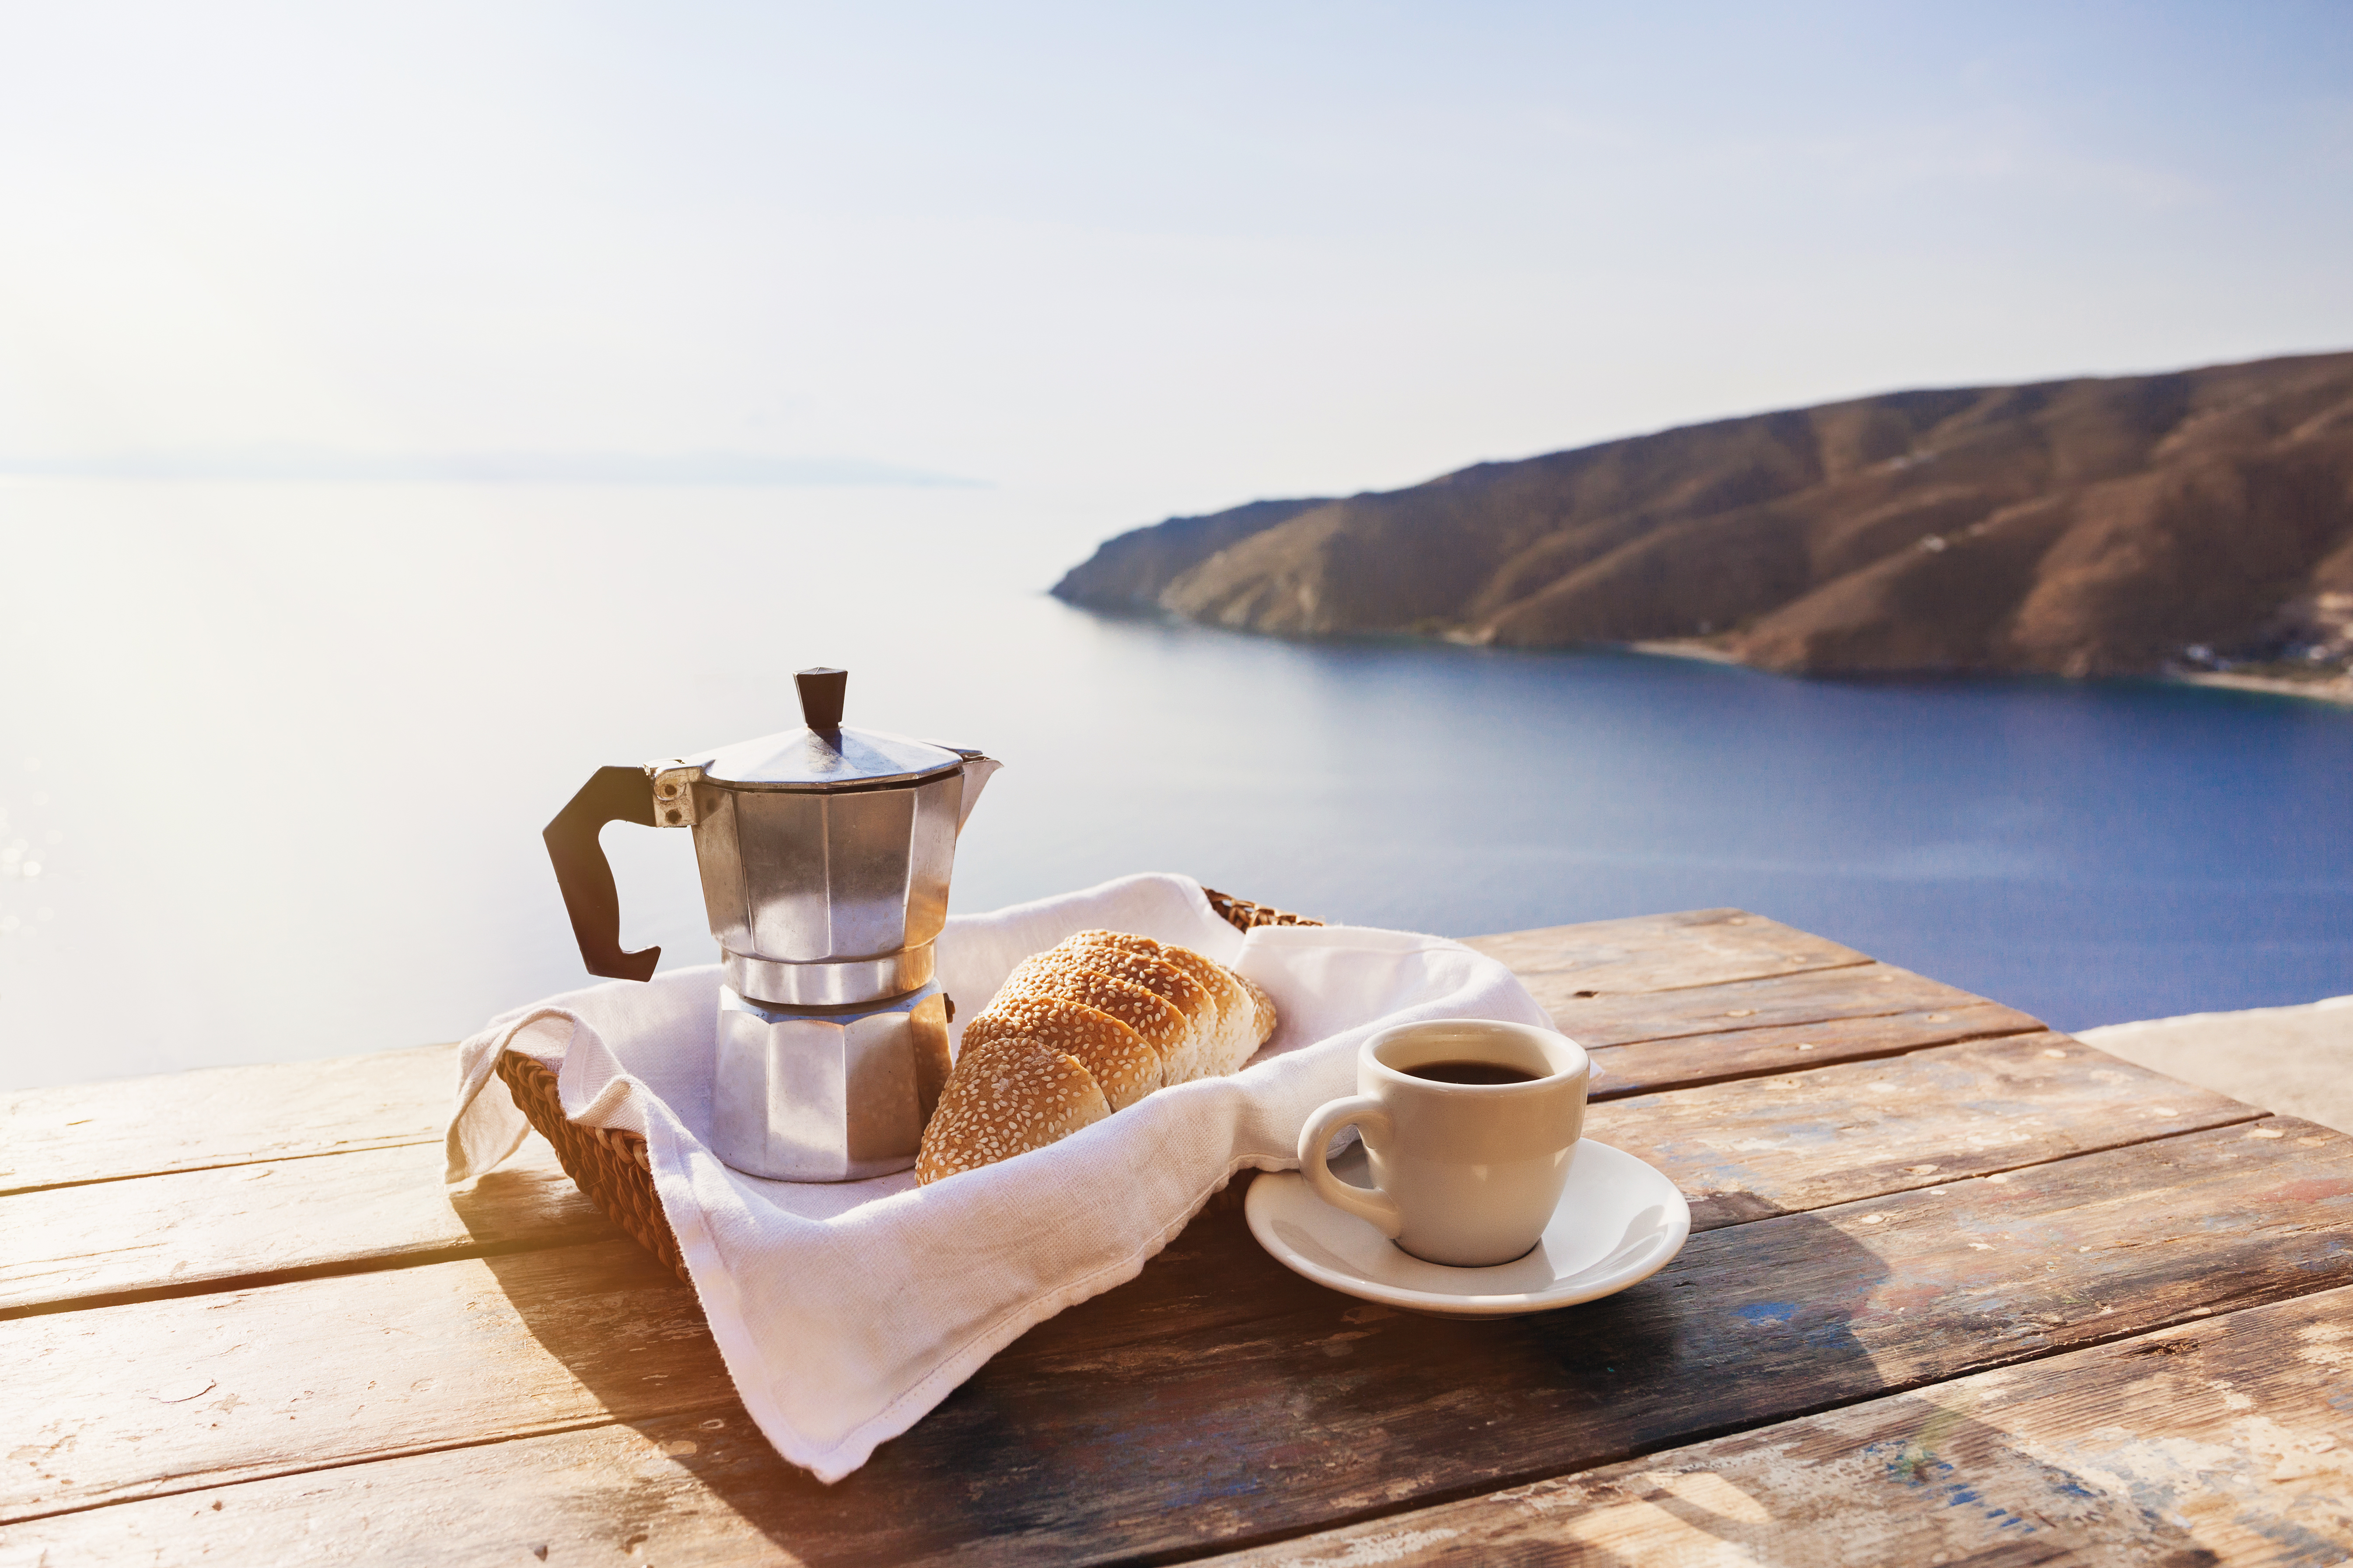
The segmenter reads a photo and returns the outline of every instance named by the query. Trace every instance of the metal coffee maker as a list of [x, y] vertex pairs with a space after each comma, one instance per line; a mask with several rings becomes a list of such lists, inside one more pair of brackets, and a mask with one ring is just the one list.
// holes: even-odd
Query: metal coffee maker
[[944, 926], [955, 839], [997, 763], [975, 751], [842, 726], [846, 672], [817, 668], [796, 675], [805, 727], [691, 755], [598, 770], [543, 833], [586, 967], [598, 976], [647, 981], [660, 950], [620, 951], [617, 892], [597, 834], [608, 820], [691, 828], [711, 931], [721, 945], [723, 968], [713, 1089], [713, 1149], [729, 1166], [756, 1176], [799, 1182], [855, 1181], [911, 1167], [950, 1067], [947, 1031], [954, 1005], [934, 979], [934, 942]]

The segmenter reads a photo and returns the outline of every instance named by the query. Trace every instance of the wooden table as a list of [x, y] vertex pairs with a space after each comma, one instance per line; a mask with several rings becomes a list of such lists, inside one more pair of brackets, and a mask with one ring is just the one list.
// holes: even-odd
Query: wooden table
[[1033, 1330], [860, 1473], [828, 1489], [779, 1461], [738, 1405], [691, 1293], [615, 1231], [560, 1175], [542, 1142], [454, 1198], [438, 1184], [450, 1047], [29, 1092], [8, 1102], [0, 1214], [0, 1447], [7, 1450], [0, 1562], [629, 1563], [1145, 1561], [2041, 1563], [2336, 1563], [2353, 1550], [2353, 1140], [2130, 1067], [2002, 1007], [1758, 917], [1718, 910], [1486, 938], [1603, 1069], [1588, 1131], [1668, 1171], [1691, 1198], [1695, 1234], [1666, 1270], [1619, 1297], [1534, 1318], [1462, 1324], [1399, 1314], [1322, 1289], [1282, 1269], [1252, 1244], [1229, 1190], [1134, 1282]]

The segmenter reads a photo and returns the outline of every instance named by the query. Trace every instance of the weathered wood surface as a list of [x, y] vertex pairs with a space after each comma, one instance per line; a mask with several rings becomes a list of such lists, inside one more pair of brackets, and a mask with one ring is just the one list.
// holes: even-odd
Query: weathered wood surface
[[[1532, 982], [1529, 988], [1548, 1009], [1559, 1028], [1589, 1049], [1696, 1037], [1716, 1036], [1842, 1019], [1881, 1018], [1910, 1014], [1955, 1013], [1981, 999], [1908, 971], [1876, 963], [1634, 995], [1601, 995], [1586, 999], [1548, 994], [1545, 985]], [[2024, 1029], [2042, 1026], [2025, 1014], [2011, 1014]]]
[[1868, 1060], [1960, 1041], [2042, 1032], [2042, 1025], [2029, 1015], [1992, 1003], [1973, 1000], [1960, 1005], [1945, 1003], [1894, 1013], [1820, 1019], [1756, 1028], [1740, 1027], [1744, 1020], [1727, 1018], [1723, 1031], [1592, 1048], [1595, 1070], [1590, 1098], [1602, 1100], [1683, 1087], [1817, 1068], [1843, 1061]]
[[[2232, 1100], [2134, 1068], [2060, 1036], [2041, 1035], [1920, 1050], [1909, 1056], [1595, 1105], [1589, 1133], [1651, 1158], [1687, 1193], [1698, 1227], [1846, 1201], [1971, 1171], [2004, 1168], [2257, 1113]], [[445, 1195], [438, 1187], [439, 1145], [414, 1145], [343, 1159], [256, 1164], [58, 1189], [0, 1199], [0, 1220], [13, 1244], [0, 1262], [0, 1319], [74, 1302], [112, 1301], [228, 1282], [577, 1241], [614, 1235], [534, 1137], [515, 1158], [470, 1189]], [[2156, 1099], [2122, 1116], [2093, 1115], [2125, 1089]]]
[[2136, 1068], [2063, 1036], [2041, 1034], [1932, 1048], [1906, 1056], [1612, 1101], [1588, 1109], [1587, 1135], [1637, 1153], [1671, 1176], [1691, 1202], [1694, 1230], [1938, 1184], [1968, 1175], [2012, 1169], [2181, 1131], [2251, 1121], [2262, 1113], [2235, 1100]]
[[[609, 1232], [538, 1141], [453, 1205], [438, 1193], [438, 1139], [369, 1151], [366, 1158], [230, 1163], [231, 1146], [218, 1139], [183, 1156], [199, 1167], [161, 1177], [93, 1183], [0, 1197], [0, 1225], [14, 1243], [0, 1262], [0, 1318], [76, 1301], [118, 1301], [145, 1293], [306, 1269], [349, 1268], [407, 1258], [465, 1256], [489, 1248], [573, 1242]], [[1971, 1035], [2036, 1026], [2031, 1019], [1905, 973], [1865, 963], [1790, 977], [1681, 987], [1660, 998], [1651, 1024], [1672, 1039], [1596, 1052], [1601, 1099], [1749, 1071], [1785, 1070], [1781, 1051], [1810, 1067], [1929, 1047], [1956, 1026]], [[340, 1061], [223, 1071], [219, 1078], [255, 1098], [272, 1086], [306, 1111], [291, 1139], [312, 1150], [332, 1133], [320, 1108], [347, 1103], [373, 1136], [395, 1133], [427, 1095], [448, 1091], [449, 1047]], [[1709, 913], [1717, 966], [1689, 974], [1779, 962], [1791, 940], [1819, 941], [1766, 921], [1751, 928], [1727, 926]], [[1591, 940], [1607, 957], [1614, 926], [1635, 925], [1643, 942], [1677, 929], [1667, 919], [1636, 921], [1546, 931], [1546, 951], [1572, 962], [1577, 940]], [[1591, 1043], [1643, 1031], [1637, 998], [1615, 997], [1580, 1032]], [[106, 1087], [133, 1097], [132, 1089], [175, 1102], [191, 1073]], [[216, 1123], [252, 1133], [266, 1120], [258, 1100]], [[126, 1110], [117, 1113], [125, 1129], [146, 1124]], [[1763, 945], [1752, 957], [1739, 944], [1752, 940]]]
[[[448, 1200], [437, 1184], [447, 1056], [384, 1066], [430, 1110], [423, 1147], [336, 1154], [315, 1140], [245, 1174], [257, 1192], [308, 1165], [330, 1173], [245, 1201], [221, 1169], [136, 1179], [135, 1152], [0, 1201], [0, 1235], [37, 1220], [0, 1326], [0, 1429], [11, 1436], [0, 1560], [505, 1561], [1028, 1561], [1200, 1553], [1315, 1531], [1770, 1424], [2142, 1332], [2192, 1313], [2229, 1314], [2353, 1279], [2353, 1142], [2126, 1068], [2012, 1012], [1755, 916], [1719, 910], [1477, 940], [1515, 965], [1604, 1068], [1593, 1133], [1652, 1155], [1694, 1194], [1699, 1235], [1668, 1271], [1619, 1298], [1526, 1320], [1465, 1325], [1404, 1317], [1316, 1289], [1263, 1256], [1231, 1204], [1214, 1205], [1140, 1279], [1035, 1329], [860, 1473], [828, 1489], [779, 1461], [736, 1405], [691, 1294], [604, 1226], [546, 1157]], [[243, 1158], [219, 1142], [174, 1157], [198, 1167]], [[403, 1142], [391, 1116], [355, 1134]]]
[[440, 1141], [454, 1084], [456, 1047], [430, 1046], [323, 1061], [207, 1069], [10, 1093], [0, 1103], [0, 1194], [60, 1184]]
[[0, 1392], [0, 1430], [8, 1433], [6, 1479], [0, 1483], [0, 1521], [116, 1500], [525, 1433], [546, 1432], [729, 1401], [733, 1391], [690, 1289], [633, 1242], [622, 1241], [53, 1315], [0, 1327], [10, 1377]]
[[1710, 910], [1465, 939], [1468, 943], [1511, 966], [1560, 1026], [1593, 1052], [1597, 1070], [1593, 1096], [1602, 1099], [1889, 1055], [1936, 1045], [2043, 1029], [2033, 1016], [1872, 960], [1854, 950], [1741, 910]]
[[[1221, 1568], [1556, 1562], [1573, 1565], [1753, 1563], [1820, 1568], [1872, 1563], [2071, 1564], [2331, 1563], [2353, 1546], [2353, 1449], [2342, 1390], [2353, 1377], [2353, 1300], [2341, 1289], [2197, 1322], [1473, 1500], [1215, 1559]], [[26, 1562], [189, 1560], [196, 1552], [229, 1562], [510, 1563], [823, 1563], [764, 1518], [756, 1500], [772, 1486], [773, 1455], [739, 1411], [719, 1408], [237, 1487], [211, 1487], [148, 1502], [20, 1524], [0, 1534], [0, 1555]]]
[[1214, 1559], [1219, 1568], [1335, 1568], [1377, 1563], [1412, 1568], [1541, 1561], [1573, 1565], [1753, 1562], [1810, 1568], [1873, 1563], [2071, 1564], [2335, 1563], [2353, 1554], [2353, 1291], [2337, 1289], [2165, 1331], [1524, 1488]]
[[[0, 1100], [0, 1195], [47, 1186], [439, 1141], [453, 1080], [456, 1047], [441, 1045], [307, 1062], [203, 1069], [9, 1093]], [[1862, 954], [1790, 927], [1738, 910], [1705, 910], [1467, 939], [1470, 944], [1523, 968], [1524, 977], [1568, 973], [1611, 994], [1702, 985], [1869, 962]]]
[[[1094, 1560], [1286, 1533], [1468, 1489], [1560, 1474], [1640, 1452], [2353, 1279], [2353, 1138], [2271, 1120], [1699, 1236], [1667, 1271], [1632, 1292], [1560, 1313], [1491, 1324], [1436, 1322], [1350, 1301], [1279, 1268], [1229, 1211], [1196, 1224], [1141, 1279], [1034, 1330], [864, 1470], [831, 1489], [818, 1486], [758, 1445], [712, 1441], [710, 1490], [672, 1486], [650, 1512], [642, 1493], [616, 1494], [597, 1529], [650, 1533], [647, 1556], [666, 1563], [735, 1560], [752, 1530], [809, 1562]], [[195, 1314], [206, 1300], [112, 1309], [9, 1325], [12, 1364], [48, 1360], [21, 1331], [50, 1335], [59, 1365], [88, 1365], [57, 1339], [86, 1331], [97, 1343], [219, 1346], [123, 1369], [124, 1414], [43, 1430], [40, 1474], [11, 1478], [9, 1512], [78, 1506], [84, 1487], [108, 1495], [204, 1488], [207, 1458], [238, 1475], [617, 1419], [663, 1431], [742, 1420], [688, 1293], [629, 1258], [619, 1243], [595, 1268], [561, 1268], [556, 1254], [277, 1287], [213, 1339], [132, 1324], [134, 1315]], [[611, 1450], [612, 1433], [466, 1447], [468, 1465], [448, 1474], [464, 1489], [489, 1489], [519, 1521], [580, 1509], [581, 1466]], [[311, 1527], [347, 1538], [350, 1473], [300, 1504]], [[152, 1396], [206, 1381], [175, 1436]], [[270, 1330], [266, 1353], [240, 1358], [238, 1319]], [[196, 1428], [208, 1405], [251, 1418], [242, 1426]], [[406, 1507], [463, 1513], [463, 1498], [412, 1498]], [[299, 1449], [274, 1428], [293, 1414], [311, 1425]], [[252, 1503], [211, 1531], [260, 1529]], [[398, 1352], [364, 1352], [369, 1335], [406, 1337]], [[470, 1400], [418, 1383], [484, 1384]], [[109, 1531], [111, 1509], [69, 1515]]]
[[[616, 1315], [601, 1300], [625, 1276], [644, 1332], [708, 1343], [690, 1292], [661, 1297], [612, 1258], [638, 1259], [634, 1243], [569, 1250], [555, 1263], [528, 1259], [322, 1280], [273, 1292], [176, 1297], [102, 1312], [54, 1312], [0, 1328], [0, 1360], [27, 1370], [13, 1387], [0, 1387], [0, 1430], [43, 1430], [42, 1443], [78, 1453], [78, 1470], [19, 1475], [0, 1494], [0, 1519], [31, 1508], [34, 1495], [81, 1502], [138, 1493], [141, 1476], [170, 1475], [180, 1488], [208, 1461], [237, 1473], [266, 1473], [295, 1452], [345, 1458], [595, 1418], [611, 1378], [591, 1377], [564, 1398], [525, 1378], [514, 1401], [491, 1400], [443, 1357], [427, 1373], [380, 1374], [370, 1332], [349, 1325], [398, 1322], [397, 1349], [462, 1340], [465, 1355], [504, 1379], [546, 1356], [533, 1334], [589, 1332], [579, 1358], [591, 1362]], [[2120, 1063], [2060, 1036], [1933, 1050], [1896, 1060], [1672, 1093], [1594, 1110], [1594, 1135], [1645, 1153], [1693, 1193], [1694, 1225], [1702, 1230], [1938, 1184], [1975, 1171], [2007, 1169], [2168, 1131], [2251, 1119], [2249, 1109]], [[373, 1158], [388, 1178], [362, 1213], [396, 1208], [397, 1226], [375, 1218], [358, 1233], [382, 1247], [434, 1245], [611, 1236], [586, 1208], [542, 1156], [538, 1182], [510, 1184], [493, 1226], [474, 1236], [417, 1173]], [[345, 1260], [354, 1244], [322, 1208], [289, 1223], [284, 1206], [235, 1207], [236, 1194], [216, 1200], [203, 1226], [181, 1223], [227, 1251], [206, 1256], [184, 1235], [175, 1242], [181, 1265], [208, 1279], [253, 1278], [295, 1263]], [[130, 1395], [95, 1411], [74, 1406], [69, 1384], [102, 1345], [162, 1348], [160, 1362], [130, 1352], [108, 1371], [130, 1389], [179, 1387], [212, 1362], [207, 1335], [237, 1336], [259, 1368], [216, 1397], [254, 1415], [202, 1427]], [[1213, 1283], [1208, 1296], [1158, 1300], [1143, 1291], [1099, 1321], [1132, 1337], [1250, 1321], [1265, 1298], [1261, 1289], [1229, 1291]], [[1235, 1214], [1224, 1268], [1284, 1279], [1248, 1241]], [[2144, 1095], [2136, 1113], [2084, 1119], [2085, 1103], [2115, 1108], [2119, 1088]], [[302, 1412], [301, 1447], [280, 1453], [280, 1409]], [[522, 1317], [481, 1317], [490, 1281], [515, 1301]], [[377, 1389], [335, 1384], [324, 1368], [364, 1367]], [[727, 1398], [714, 1356], [697, 1403]], [[442, 1392], [418, 1402], [400, 1394], [420, 1375]], [[349, 1407], [347, 1428], [322, 1431], [321, 1414]], [[262, 1421], [264, 1449], [248, 1454], [239, 1436]], [[417, 1434], [429, 1408], [442, 1423], [429, 1440]], [[512, 1328], [496, 1345], [481, 1338], [493, 1321]], [[108, 1198], [135, 1194], [136, 1184], [106, 1184]], [[269, 1382], [268, 1365], [284, 1366], [290, 1388]], [[58, 1408], [76, 1411], [63, 1425], [39, 1416]], [[294, 1231], [308, 1233], [311, 1251], [292, 1251]], [[544, 1225], [533, 1220], [533, 1202], [551, 1205]], [[646, 1392], [668, 1397], [687, 1385], [665, 1384]], [[180, 1455], [173, 1432], [202, 1450]], [[562, 1304], [533, 1317], [550, 1296]]]
[[1539, 983], [1572, 996], [1649, 993], [1870, 963], [1867, 955], [1836, 942], [1738, 909], [1715, 909], [1578, 924], [1467, 938], [1465, 943], [1501, 961], [1533, 985]]
[[563, 1173], [551, 1147], [534, 1136], [507, 1163], [459, 1193], [443, 1189], [441, 1143], [399, 1145], [333, 1156], [216, 1167], [152, 1177], [53, 1188], [0, 1198], [0, 1321], [73, 1304], [95, 1305], [161, 1292], [178, 1293], [294, 1273], [333, 1271], [560, 1245], [621, 1235]]

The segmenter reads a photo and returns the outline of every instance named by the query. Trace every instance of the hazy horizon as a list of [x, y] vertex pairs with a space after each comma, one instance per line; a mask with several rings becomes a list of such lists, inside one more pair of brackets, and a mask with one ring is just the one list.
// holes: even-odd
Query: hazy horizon
[[[367, 451], [302, 446], [226, 447], [26, 458], [0, 452], [0, 477], [228, 482], [684, 485], [992, 487], [987, 479], [839, 458], [803, 458], [736, 450], [541, 452], [490, 450]], [[2350, 347], [2316, 349], [2211, 364], [2165, 366], [2031, 381], [1898, 385], [1809, 405], [1738, 409], [1671, 425], [1617, 432], [1566, 447], [1475, 458], [1404, 483], [1407, 487], [1472, 467], [1566, 453], [1667, 431], [1810, 407], [1909, 394], [1977, 390], [1980, 386], [2052, 384], [2082, 379], [2116, 379], [2280, 360], [2327, 358], [2353, 353]]]
[[1177, 17], [1050, 6], [839, 13], [785, 6], [417, 8], [330, 16], [283, 5], [10, 7], [11, 50], [0, 63], [0, 181], [13, 242], [0, 250], [0, 452], [30, 468], [302, 449], [378, 466], [522, 453], [549, 467], [718, 453], [821, 482], [957, 479], [1047, 498], [1094, 518], [1093, 535], [1262, 497], [1393, 489], [1461, 468], [1705, 420], [1910, 388], [2168, 370], [2353, 345], [2353, 309], [2336, 264], [2353, 238], [2353, 15], [2321, 5], [1936, 12], [1843, 5], [1650, 16], [1535, 6], [1208, 8]]

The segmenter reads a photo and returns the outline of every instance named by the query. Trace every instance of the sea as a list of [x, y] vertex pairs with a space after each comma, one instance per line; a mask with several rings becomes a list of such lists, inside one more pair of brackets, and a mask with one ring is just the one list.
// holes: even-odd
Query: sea
[[[2308, 1001], [2353, 988], [2353, 710], [2143, 680], [1809, 680], [1630, 651], [1514, 652], [1407, 640], [1292, 642], [1066, 607], [1043, 590], [1099, 538], [1153, 515], [1136, 501], [1001, 488], [269, 484], [0, 479], [0, 1089], [362, 1052], [459, 1038], [493, 1014], [585, 980], [539, 832], [592, 772], [795, 726], [794, 669], [824, 663], [849, 669], [848, 722], [983, 748], [1004, 763], [963, 836], [953, 907], [978, 911], [1155, 868], [1329, 921], [1464, 935], [1686, 909], [1737, 905], [2026, 1010], [2060, 1027]], [[659, 943], [665, 967], [712, 962], [687, 834], [608, 826], [628, 947]]]

